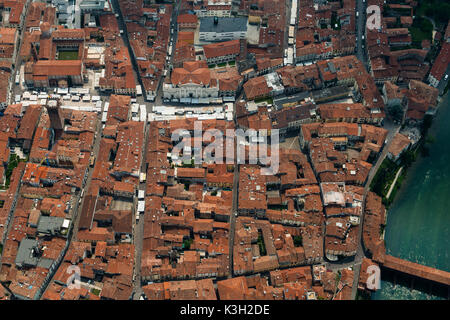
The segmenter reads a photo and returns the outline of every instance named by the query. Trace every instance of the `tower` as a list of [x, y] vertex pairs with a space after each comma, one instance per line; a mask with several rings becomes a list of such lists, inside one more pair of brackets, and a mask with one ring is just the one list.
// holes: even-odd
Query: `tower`
[[51, 100], [47, 103], [46, 108], [49, 115], [51, 127], [53, 129], [55, 136], [55, 140], [59, 138], [62, 134], [64, 126], [64, 118], [58, 101], [56, 100]]

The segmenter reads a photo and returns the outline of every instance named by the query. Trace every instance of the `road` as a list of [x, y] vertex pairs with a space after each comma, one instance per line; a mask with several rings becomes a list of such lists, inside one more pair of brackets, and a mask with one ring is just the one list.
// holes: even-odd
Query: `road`
[[358, 15], [356, 18], [356, 55], [359, 60], [363, 62], [367, 69], [367, 61], [365, 49], [365, 40], [363, 40], [363, 35], [365, 38], [366, 12], [366, 0], [357, 0], [356, 5], [356, 11]]
[[[386, 140], [385, 145], [375, 164], [371, 169], [367, 180], [364, 188], [364, 192], [362, 210], [359, 228], [358, 240], [359, 238], [357, 253], [355, 260], [355, 263], [360, 264], [365, 256], [363, 245], [363, 240], [362, 236], [365, 210], [365, 203], [367, 195], [370, 190], [370, 186], [374, 177], [382, 163], [387, 156], [388, 150], [396, 133], [398, 133], [401, 126], [393, 124], [390, 120], [386, 119], [385, 122], [384, 128], [388, 130], [388, 134]], [[359, 279], [360, 268], [355, 269], [354, 280], [356, 284]], [[357, 285], [352, 286], [352, 301], [356, 298], [357, 289]]]
[[[25, 19], [22, 19], [21, 24], [18, 29], [19, 33], [18, 38], [19, 43], [17, 44], [15, 49], [16, 51], [16, 57], [13, 63], [13, 67], [11, 71], [11, 76], [14, 81], [10, 81], [11, 85], [9, 92], [10, 94], [7, 103], [8, 105], [11, 104], [16, 94], [22, 94], [22, 90], [20, 84], [18, 85], [15, 84], [15, 77], [17, 70], [21, 70], [20, 69], [19, 61], [20, 51], [23, 41], [24, 29]], [[6, 234], [8, 234], [13, 224], [13, 215], [11, 219], [6, 227]], [[31, 0], [28, 0], [25, 5], [25, 17], [28, 13], [28, 10]], [[19, 195], [21, 185], [19, 185], [18, 190], [15, 195], [17, 197], [18, 193]], [[2, 262], [2, 256], [0, 253], [0, 267]], [[5, 239], [6, 241], [6, 236]]]
[[[138, 69], [139, 70], [132, 48], [129, 41], [127, 29], [126, 24], [123, 18], [118, 1], [119, 0], [111, 0], [112, 9], [115, 14], [118, 14], [117, 21], [118, 21], [119, 29], [122, 31], [121, 36], [125, 45], [127, 46], [132, 64], [134, 77], [136, 84], [140, 84], [143, 91], [142, 83]], [[137, 97], [138, 103], [143, 104], [144, 100], [143, 100], [142, 96]]]
[[[328, 269], [335, 271], [346, 268], [352, 267], [354, 272], [354, 279], [352, 289], [352, 299], [354, 300], [356, 297], [358, 281], [359, 281], [360, 268], [362, 261], [365, 256], [362, 241], [362, 237], [364, 218], [364, 208], [366, 197], [370, 189], [371, 183], [375, 175], [385, 158], [389, 147], [395, 134], [399, 132], [400, 126], [393, 123], [388, 119], [386, 118], [383, 126], [388, 132], [384, 147], [375, 164], [371, 169], [364, 187], [364, 191], [361, 216], [358, 233], [358, 246], [356, 256], [335, 262], [326, 262], [325, 264]], [[366, 0], [357, 0], [356, 4], [356, 8], [358, 15], [356, 18], [356, 55], [359, 60], [363, 62], [367, 70], [368, 67], [365, 40], [365, 29], [366, 19]]]
[[383, 126], [388, 132], [384, 147], [375, 164], [371, 169], [364, 187], [364, 191], [362, 205], [362, 209], [358, 233], [358, 244], [357, 251], [355, 256], [346, 258], [335, 262], [326, 262], [325, 265], [327, 269], [334, 271], [352, 267], [354, 272], [354, 280], [352, 288], [352, 299], [355, 299], [357, 291], [357, 286], [359, 278], [360, 268], [362, 261], [365, 256], [362, 240], [363, 227], [362, 229], [364, 221], [365, 201], [370, 188], [371, 183], [376, 173], [387, 155], [388, 149], [395, 134], [399, 132], [400, 126], [395, 124], [386, 118]]
[[[80, 217], [79, 211], [81, 211], [84, 204], [84, 200], [91, 183], [92, 179], [92, 174], [94, 170], [94, 166], [88, 168], [88, 172], [87, 177], [81, 189], [85, 191], [83, 197], [81, 197], [81, 190], [78, 195], [77, 200], [75, 206], [76, 206], [73, 210], [73, 231], [72, 236], [70, 241], [76, 241], [76, 239]], [[92, 152], [95, 157], [98, 154], [99, 150], [102, 133], [102, 124], [99, 116], [97, 119], [96, 135]], [[103, 104], [102, 109], [103, 113], [104, 104], [106, 100], [103, 96], [102, 98]]]
[[[88, 171], [86, 177], [83, 181], [80, 191], [77, 192], [76, 196], [73, 196], [71, 201], [75, 204], [71, 209], [72, 224], [69, 232], [67, 241], [65, 249], [62, 255], [65, 255], [69, 247], [71, 242], [77, 241], [77, 236], [79, 221], [81, 216], [80, 211], [82, 210], [87, 192], [86, 190], [89, 190], [90, 184], [92, 180], [92, 174], [94, 170], [94, 166], [88, 166]], [[93, 154], [96, 155], [98, 154], [100, 143], [102, 131], [102, 125], [99, 117], [98, 116], [93, 148], [92, 149]], [[59, 264], [54, 270], [52, 275], [47, 283], [47, 287], [52, 281], [54, 276], [59, 269]], [[41, 297], [42, 297], [46, 290], [46, 288], [43, 289]], [[85, 191], [82, 197], [82, 190]], [[61, 260], [60, 264], [63, 262]]]
[[[15, 60], [13, 63], [12, 74], [11, 89], [9, 92], [10, 94], [8, 100], [8, 104], [12, 104], [16, 95], [22, 94], [23, 90], [20, 84], [16, 85], [15, 82], [15, 77], [18, 71], [20, 71], [21, 60], [20, 57], [20, 51], [22, 46], [25, 33], [25, 20], [27, 19], [22, 19], [21, 24], [18, 29], [18, 43], [15, 48], [16, 54]], [[28, 13], [29, 7], [32, 1], [28, 0], [25, 5], [25, 18]], [[21, 82], [24, 80], [21, 76]]]
[[[133, 242], [135, 246], [135, 263], [133, 277], [133, 300], [139, 300], [142, 294], [141, 267], [141, 263], [143, 247], [144, 225], [144, 217], [142, 214], [137, 222], [134, 218], [133, 229]], [[117, 0], [113, 0], [112, 3], [114, 10], [114, 12], [118, 14], [118, 21], [120, 29], [125, 31], [122, 34], [122, 38], [129, 51], [132, 62], [134, 75], [137, 80], [137, 83], [140, 83], [143, 89], [138, 67], [133, 51], [129, 42], [126, 25]], [[158, 85], [155, 101], [151, 103], [145, 101], [144, 96], [136, 96], [136, 103], [142, 105], [146, 105], [147, 113], [153, 112], [153, 106], [162, 104], [162, 84], [164, 79], [163, 75]], [[179, 0], [174, 4], [171, 20], [171, 27], [174, 31], [171, 35], [169, 40], [168, 47], [171, 43], [174, 48], [177, 38], [177, 25], [176, 18], [178, 14], [181, 1]], [[150, 127], [148, 122], [146, 121], [144, 129], [145, 131], [142, 151], [141, 166], [141, 172], [146, 173], [147, 167], [146, 157], [149, 132]], [[169, 60], [166, 64], [166, 68], [172, 67], [173, 55], [174, 49], [173, 50]], [[139, 190], [146, 190], [146, 182], [139, 182]], [[135, 196], [134, 201], [134, 212], [137, 211], [137, 201]]]
[[239, 166], [235, 158], [234, 170], [233, 185], [233, 196], [232, 211], [230, 217], [230, 221], [229, 244], [229, 273], [228, 278], [231, 278], [233, 274], [233, 253], [234, 245], [235, 225], [237, 216], [238, 208], [238, 200], [239, 178]]
[[[233, 199], [232, 207], [232, 211], [230, 217], [229, 248], [229, 273], [228, 277], [231, 278], [233, 275], [233, 256], [235, 228], [236, 219], [238, 214], [238, 207], [239, 185], [239, 166], [237, 162], [237, 155], [235, 152], [234, 163], [234, 171], [232, 195]], [[234, 110], [234, 122], [236, 129], [238, 126], [236, 115], [236, 110]], [[242, 92], [236, 100], [239, 101], [243, 96]], [[237, 145], [236, 139], [234, 145]]]
[[[357, 253], [354, 257], [336, 262], [327, 262], [326, 267], [331, 270], [336, 271], [344, 268], [353, 267], [355, 274], [352, 293], [352, 298], [355, 299], [359, 276], [360, 266], [363, 258], [365, 257], [362, 245], [362, 228], [364, 216], [364, 202], [369, 189], [370, 184], [376, 172], [386, 156], [388, 148], [394, 135], [400, 128], [387, 121], [385, 128], [389, 131], [385, 146], [375, 165], [372, 167], [365, 185], [362, 212], [358, 237], [359, 241]], [[142, 294], [140, 269], [142, 250], [142, 245], [144, 228], [142, 216], [134, 226], [134, 243], [136, 247], [135, 258], [135, 270], [134, 272], [135, 280], [133, 285], [134, 299], [138, 300]], [[233, 255], [235, 226], [238, 207], [239, 169], [235, 158], [234, 178], [233, 183], [233, 197], [232, 212], [230, 216], [229, 249], [229, 277], [233, 277]], [[365, 0], [357, 0], [356, 35], [357, 40], [356, 47], [356, 57], [367, 66], [367, 61], [363, 36], [365, 36], [366, 11], [366, 5]], [[124, 30], [123, 35], [124, 42], [128, 47], [133, 64], [135, 75], [141, 84], [138, 72], [136, 61], [128, 39], [126, 28], [117, 0], [112, 0], [115, 12], [119, 14], [118, 20], [120, 28]], [[179, 9], [180, 1], [176, 2], [172, 15], [171, 28], [175, 29], [168, 43], [175, 47], [177, 36], [176, 17]], [[160, 81], [155, 101], [150, 104], [144, 102], [142, 97], [137, 97], [138, 103], [147, 105], [147, 111], [151, 113], [153, 105], [162, 105], [162, 81]], [[288, 34], [291, 1], [286, 0], [286, 20], [285, 39], [284, 48], [288, 47]], [[149, 125], [146, 123], [145, 132], [143, 159], [141, 169], [142, 172], [146, 172], [146, 168], [145, 159]], [[173, 50], [172, 55], [166, 66], [168, 68], [172, 65], [173, 57]], [[139, 190], [145, 190], [145, 183], [140, 183]]]
[[285, 48], [286, 50], [289, 46], [288, 42], [289, 36], [290, 19], [291, 13], [291, 9], [292, 5], [291, 0], [286, 0], [285, 3], [285, 25], [284, 40], [282, 54], [283, 54]]
[[393, 181], [389, 189], [387, 194], [386, 195], [386, 199], [390, 199], [389, 198], [396, 184], [397, 180], [403, 169], [403, 167], [400, 167], [400, 168], [397, 172]]
[[[145, 216], [141, 215], [138, 221], [134, 220], [135, 222], [133, 226], [133, 242], [135, 246], [135, 264], [134, 268], [133, 289], [133, 300], [139, 300], [142, 294], [141, 267], [141, 262], [143, 247], [144, 223], [144, 217]], [[149, 131], [149, 127], [146, 123], [145, 132], [143, 145], [143, 149], [141, 161], [141, 167], [140, 171], [146, 173], [147, 164], [146, 159]], [[146, 191], [146, 185], [145, 181], [139, 183], [139, 190]], [[135, 211], [137, 210], [135, 205]]]

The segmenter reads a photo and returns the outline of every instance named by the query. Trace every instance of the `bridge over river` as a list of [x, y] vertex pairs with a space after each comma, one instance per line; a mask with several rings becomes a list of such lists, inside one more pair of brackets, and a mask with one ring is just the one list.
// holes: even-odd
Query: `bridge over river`
[[384, 261], [379, 261], [382, 267], [408, 274], [409, 275], [417, 277], [434, 282], [448, 286], [450, 286], [450, 273], [445, 271], [440, 270], [412, 262], [388, 255], [384, 255]]

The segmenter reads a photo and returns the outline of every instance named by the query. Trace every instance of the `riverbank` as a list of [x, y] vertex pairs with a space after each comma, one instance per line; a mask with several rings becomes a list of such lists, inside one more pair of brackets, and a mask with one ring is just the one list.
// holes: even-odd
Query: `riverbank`
[[[449, 212], [450, 204], [450, 131], [448, 124], [450, 120], [450, 106], [448, 94], [440, 102], [438, 112], [429, 131], [430, 135], [434, 137], [434, 142], [427, 143], [428, 156], [419, 153], [416, 160], [409, 169], [404, 179], [403, 187], [398, 190], [395, 201], [391, 205], [387, 215], [387, 222], [385, 230], [385, 237], [386, 253], [407, 260], [446, 271], [450, 271], [450, 259], [449, 255], [450, 241], [450, 216]], [[428, 291], [413, 289], [401, 282], [395, 284], [385, 278], [382, 282], [382, 288], [372, 295], [372, 299], [440, 299], [440, 297], [432, 294]]]

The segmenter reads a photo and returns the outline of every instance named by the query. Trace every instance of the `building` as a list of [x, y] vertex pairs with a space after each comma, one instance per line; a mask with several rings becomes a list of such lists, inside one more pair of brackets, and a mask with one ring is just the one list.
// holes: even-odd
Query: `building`
[[199, 102], [210, 103], [210, 101], [218, 97], [219, 89], [217, 81], [211, 77], [211, 73], [205, 61], [189, 61], [183, 63], [183, 68], [176, 68], [172, 71], [171, 78], [169, 82], [164, 83], [163, 88], [163, 94], [165, 99], [175, 99], [185, 103], [197, 103], [196, 100], [192, 101], [192, 99], [205, 99]]
[[79, 2], [79, 6], [82, 13], [86, 12], [99, 11], [103, 11], [105, 7], [105, 0], [82, 0]]
[[13, 61], [15, 61], [16, 53], [15, 47], [15, 43], [17, 43], [18, 38], [18, 34], [17, 29], [13, 28], [0, 28], [0, 60], [7, 59], [12, 62]]
[[27, 85], [43, 88], [54, 87], [59, 87], [66, 88], [72, 86], [83, 85], [83, 64], [81, 60], [40, 60], [33, 64], [32, 65], [32, 74], [26, 80]]
[[197, 28], [198, 18], [196, 15], [192, 14], [182, 14], [177, 17], [178, 31], [186, 31], [194, 30]]
[[232, 40], [229, 41], [211, 44], [203, 46], [204, 54], [208, 64], [222, 63], [230, 61], [234, 61], [240, 53], [240, 40]]
[[284, 93], [284, 87], [278, 73], [274, 72], [268, 74], [251, 79], [245, 83], [243, 87], [248, 100], [253, 100], [267, 97], [272, 96], [276, 96]]
[[397, 162], [403, 152], [408, 149], [411, 144], [411, 140], [406, 136], [402, 134], [398, 133], [394, 136], [394, 137], [388, 149], [388, 152], [387, 157], [392, 160]]
[[204, 1], [195, 1], [196, 3], [193, 8], [195, 13], [198, 17], [230, 17], [231, 15], [232, 0], [206, 0]]
[[449, 72], [448, 68], [450, 60], [449, 61], [450, 53], [450, 43], [446, 41], [443, 45], [441, 50], [432, 67], [429, 75], [428, 80], [431, 86], [438, 88], [441, 81], [447, 76], [447, 81]]
[[241, 39], [245, 39], [247, 34], [247, 17], [235, 17], [237, 18], [225, 17], [221, 18], [215, 17], [205, 17], [200, 19], [200, 24], [199, 37], [200, 41], [213, 42], [227, 41], [232, 40]]

